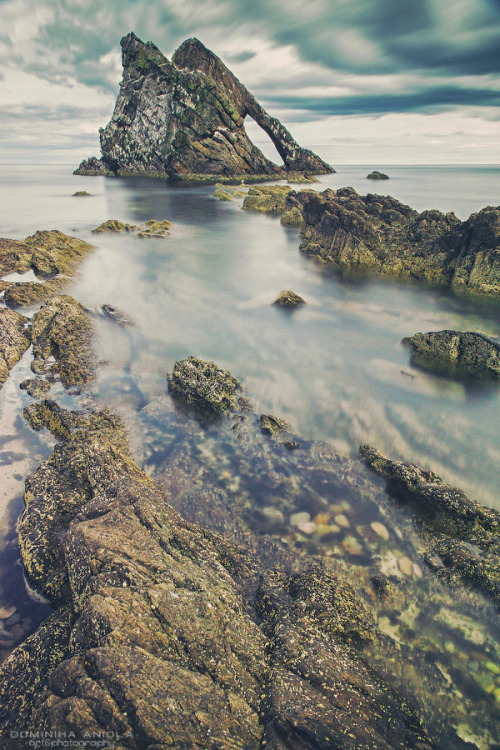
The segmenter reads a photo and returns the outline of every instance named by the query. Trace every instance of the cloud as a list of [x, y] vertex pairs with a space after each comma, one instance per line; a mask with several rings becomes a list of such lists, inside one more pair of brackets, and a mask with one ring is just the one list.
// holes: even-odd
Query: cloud
[[[121, 75], [119, 39], [131, 30], [156, 44], [167, 56], [188, 36], [196, 36], [219, 55], [272, 113], [287, 111], [287, 122], [315, 121], [334, 116], [451, 112], [474, 105], [478, 116], [498, 121], [500, 80], [497, 55], [500, 48], [500, 0], [307, 0], [252, 0], [251, 4], [237, 0], [30, 0], [0, 0], [0, 100], [6, 108], [12, 106], [12, 95], [37, 129], [60, 108], [62, 121], [69, 122], [63, 106], [79, 107], [79, 123], [85, 120], [87, 128], [106, 124], [111, 114]], [[48, 110], [39, 109], [41, 92], [45, 93]], [[17, 88], [12, 89], [12, 75], [17, 76]]]

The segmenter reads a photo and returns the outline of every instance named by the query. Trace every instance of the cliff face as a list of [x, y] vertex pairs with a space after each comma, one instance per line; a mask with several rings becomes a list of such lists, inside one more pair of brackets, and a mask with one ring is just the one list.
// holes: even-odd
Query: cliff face
[[285, 170], [318, 173], [326, 173], [333, 170], [311, 151], [301, 148], [278, 120], [270, 116], [216, 55], [195, 39], [185, 41], [169, 61], [153, 43], [145, 44], [131, 33], [122, 39], [123, 79], [111, 121], [100, 133], [102, 160], [92, 158], [81, 163], [76, 174], [138, 174], [179, 177], [283, 177], [284, 169], [273, 164], [249, 140], [244, 127], [244, 119], [249, 114], [269, 136], [283, 158]]

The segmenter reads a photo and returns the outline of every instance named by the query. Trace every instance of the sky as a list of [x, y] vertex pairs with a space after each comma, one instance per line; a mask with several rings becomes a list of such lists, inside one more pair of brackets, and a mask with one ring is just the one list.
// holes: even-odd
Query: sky
[[[220, 57], [272, 115], [280, 119], [302, 146], [311, 147], [333, 164], [367, 164], [382, 168], [386, 164], [500, 164], [500, 0], [270, 0], [0, 0], [0, 163], [78, 163], [84, 158], [99, 154], [98, 130], [110, 120], [121, 77], [120, 38], [132, 30], [144, 41], [153, 41], [168, 58], [185, 38], [195, 36]], [[248, 130], [259, 147], [266, 141], [265, 133]]]

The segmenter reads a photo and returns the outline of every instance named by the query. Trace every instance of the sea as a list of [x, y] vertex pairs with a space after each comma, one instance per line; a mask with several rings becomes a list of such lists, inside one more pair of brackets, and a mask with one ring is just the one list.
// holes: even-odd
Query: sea
[[[390, 458], [413, 462], [434, 472], [481, 503], [500, 509], [500, 386], [452, 380], [414, 368], [401, 339], [420, 331], [454, 329], [500, 336], [500, 302], [461, 296], [420, 284], [370, 278], [344, 279], [300, 254], [298, 231], [281, 226], [279, 218], [242, 211], [242, 198], [223, 203], [215, 198], [213, 186], [174, 187], [166, 181], [142, 178], [79, 177], [72, 174], [74, 164], [55, 165], [4, 165], [0, 167], [0, 236], [22, 239], [40, 229], [58, 229], [96, 245], [67, 291], [95, 314], [99, 368], [92, 395], [99, 403], [113, 407], [133, 424], [135, 414], [167, 390], [166, 375], [177, 361], [190, 355], [214, 361], [242, 381], [257, 413], [269, 413], [287, 419], [301, 436], [329, 441], [339, 452], [356, 457], [360, 444], [371, 444]], [[360, 193], [389, 194], [419, 211], [430, 208], [453, 213], [463, 220], [483, 207], [500, 204], [500, 165], [422, 166], [380, 164], [336, 165], [336, 173], [320, 177], [313, 189], [352, 187]], [[30, 374], [28, 353], [19, 363], [0, 392], [0, 516], [0, 605], [9, 603], [23, 583], [15, 536], [16, 519], [21, 511], [24, 478], [51, 452], [53, 440], [30, 430], [22, 417], [22, 408], [32, 401], [18, 384]], [[172, 228], [168, 238], [143, 240], [129, 236], [92, 233], [92, 229], [110, 218], [137, 225], [151, 218], [171, 220]], [[284, 288], [302, 295], [307, 304], [290, 316], [271, 304]], [[123, 330], [99, 313], [104, 303], [120, 308], [136, 325]], [[24, 605], [24, 615], [35, 623], [47, 615], [47, 608]], [[390, 180], [375, 183], [366, 177], [374, 168], [386, 173]], [[52, 395], [64, 405], [73, 406], [72, 397], [55, 388]], [[73, 197], [78, 190], [88, 190], [90, 197]], [[147, 470], [147, 453], [139, 453]]]

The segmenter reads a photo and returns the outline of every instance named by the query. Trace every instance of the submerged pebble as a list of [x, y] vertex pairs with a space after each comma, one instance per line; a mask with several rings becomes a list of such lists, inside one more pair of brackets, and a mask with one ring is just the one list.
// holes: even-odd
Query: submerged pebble
[[389, 539], [389, 533], [386, 527], [382, 523], [378, 522], [372, 522], [370, 525], [371, 529], [381, 538], [386, 541], [390, 540]]
[[409, 577], [412, 577], [414, 572], [413, 567], [413, 563], [408, 557], [404, 556], [398, 560], [398, 564], [399, 568], [403, 574]]
[[342, 514], [337, 514], [334, 518], [335, 524], [336, 524], [341, 527], [348, 528], [350, 527], [350, 523], [346, 516]]
[[309, 522], [311, 518], [310, 513], [306, 512], [298, 512], [290, 515], [290, 525], [298, 527], [300, 523], [305, 523]]
[[0, 619], [2, 620], [6, 620], [13, 615], [16, 611], [16, 607], [13, 605], [9, 606], [4, 606], [0, 607]]

